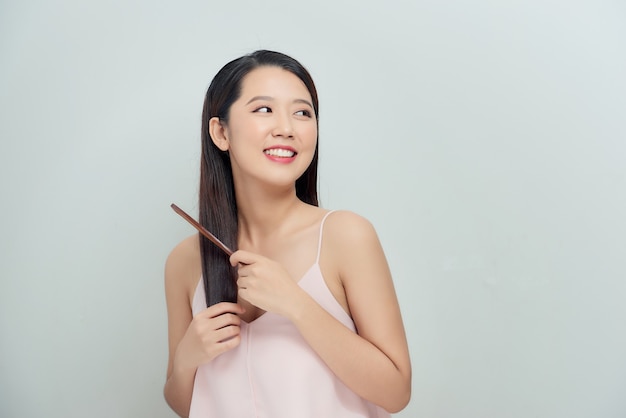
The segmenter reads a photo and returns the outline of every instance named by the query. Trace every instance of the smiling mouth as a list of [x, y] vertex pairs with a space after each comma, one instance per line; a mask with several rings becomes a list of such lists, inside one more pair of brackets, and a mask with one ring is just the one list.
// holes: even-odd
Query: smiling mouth
[[296, 152], [290, 150], [277, 148], [271, 148], [273, 149], [268, 149], [264, 150], [265, 154], [270, 156], [282, 158], [290, 158], [296, 155]]

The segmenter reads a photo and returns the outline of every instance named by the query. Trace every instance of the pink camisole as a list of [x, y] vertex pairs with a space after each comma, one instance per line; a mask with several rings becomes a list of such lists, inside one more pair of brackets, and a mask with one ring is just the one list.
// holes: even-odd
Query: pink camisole
[[[358, 417], [383, 418], [391, 416], [386, 411], [360, 397], [342, 383], [310, 347], [293, 324], [283, 316], [267, 312], [250, 323], [241, 322], [241, 342], [237, 347], [198, 367], [195, 378], [189, 418], [354, 418]], [[328, 288], [320, 270], [319, 263], [323, 226], [327, 216], [333, 212], [328, 212], [320, 222], [318, 249], [315, 262], [298, 282], [299, 286], [340, 322], [355, 333], [355, 327], [353, 321], [336, 300]], [[194, 315], [206, 308], [203, 280], [200, 280], [194, 294], [192, 310]]]

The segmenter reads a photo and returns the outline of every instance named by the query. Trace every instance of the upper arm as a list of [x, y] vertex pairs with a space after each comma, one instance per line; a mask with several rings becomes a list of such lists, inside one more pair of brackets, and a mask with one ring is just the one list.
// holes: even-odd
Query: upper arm
[[173, 359], [177, 346], [184, 335], [192, 319], [192, 308], [190, 303], [192, 295], [192, 291], [201, 275], [200, 253], [196, 234], [184, 240], [171, 251], [165, 263], [165, 290], [168, 319], [168, 342], [169, 352], [167, 372], [167, 378], [172, 373]]
[[332, 223], [333, 247], [340, 279], [345, 291], [351, 315], [359, 335], [374, 345], [386, 355], [403, 375], [410, 379], [410, 363], [407, 342], [402, 318], [389, 267], [383, 249], [373, 226], [367, 219], [350, 212], [340, 212], [335, 215]]

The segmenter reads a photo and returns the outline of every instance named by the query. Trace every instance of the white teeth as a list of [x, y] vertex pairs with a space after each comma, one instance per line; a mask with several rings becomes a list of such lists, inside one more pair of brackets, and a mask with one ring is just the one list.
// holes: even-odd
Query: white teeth
[[277, 148], [272, 148], [274, 149], [268, 149], [264, 151], [266, 155], [268, 155], [278, 157], [284, 157], [286, 158], [295, 156], [295, 152], [289, 150]]

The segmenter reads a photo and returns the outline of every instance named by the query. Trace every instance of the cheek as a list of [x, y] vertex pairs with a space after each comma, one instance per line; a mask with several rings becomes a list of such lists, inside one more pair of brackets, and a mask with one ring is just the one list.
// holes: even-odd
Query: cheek
[[264, 120], [263, 118], [253, 117], [247, 114], [237, 114], [232, 115], [229, 128], [230, 127], [231, 138], [235, 141], [239, 141], [258, 138], [261, 135], [266, 134], [269, 128], [269, 120]]
[[306, 138], [306, 142], [312, 144], [313, 148], [315, 146], [317, 139], [317, 135], [318, 131], [316, 126], [314, 126], [307, 128], [303, 133], [303, 138]]

